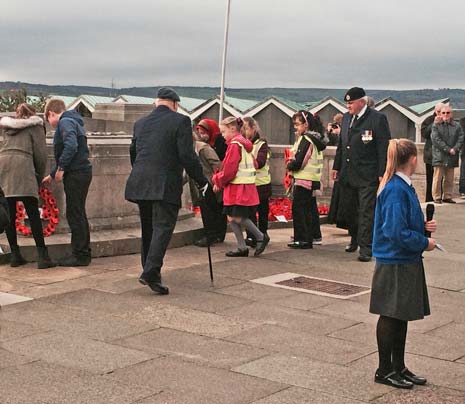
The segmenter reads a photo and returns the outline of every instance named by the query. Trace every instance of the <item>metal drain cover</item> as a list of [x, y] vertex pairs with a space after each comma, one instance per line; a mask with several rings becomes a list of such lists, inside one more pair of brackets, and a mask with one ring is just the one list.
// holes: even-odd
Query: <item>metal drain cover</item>
[[278, 287], [293, 290], [300, 292], [315, 294], [323, 296], [332, 297], [342, 299], [346, 299], [371, 292], [369, 287], [340, 282], [326, 279], [311, 277], [293, 273], [284, 273], [263, 278], [252, 280], [252, 282], [270, 286]]

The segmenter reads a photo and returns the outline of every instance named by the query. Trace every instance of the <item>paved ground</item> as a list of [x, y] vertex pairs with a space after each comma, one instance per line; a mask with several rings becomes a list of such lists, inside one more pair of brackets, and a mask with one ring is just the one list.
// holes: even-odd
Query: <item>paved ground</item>
[[[261, 258], [225, 259], [224, 252], [233, 242], [213, 248], [215, 287], [210, 286], [205, 250], [194, 247], [171, 249], [167, 256], [164, 277], [171, 290], [170, 296], [156, 296], [136, 281], [139, 271], [139, 257], [135, 255], [96, 259], [89, 268], [37, 270], [32, 266], [16, 269], [0, 265], [0, 292], [1, 313], [0, 346], [0, 404], [59, 403], [149, 404], [172, 403], [336, 404], [375, 403], [465, 403], [465, 204], [437, 207], [440, 228], [437, 237], [448, 250], [447, 254], [436, 252], [426, 254], [426, 269], [433, 315], [425, 320], [413, 323], [409, 327], [407, 365], [428, 377], [429, 385], [405, 392], [374, 384], [372, 380], [377, 360], [374, 329], [377, 318], [368, 313], [368, 293], [347, 301], [252, 283], [252, 279], [288, 272], [370, 286], [373, 263], [360, 263], [342, 250], [347, 240], [345, 232], [324, 226], [324, 244], [309, 251], [288, 251], [285, 246], [291, 230], [273, 230], [271, 246]], [[27, 301], [10, 305], [15, 299]]]

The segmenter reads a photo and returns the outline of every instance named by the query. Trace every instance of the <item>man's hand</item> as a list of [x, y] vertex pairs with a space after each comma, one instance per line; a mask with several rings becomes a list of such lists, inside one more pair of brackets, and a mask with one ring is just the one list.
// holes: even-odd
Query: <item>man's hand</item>
[[450, 153], [449, 151], [450, 155], [455, 155], [456, 154], [455, 149], [451, 148], [453, 149], [450, 149]]
[[45, 185], [47, 185], [51, 183], [52, 182], [52, 178], [51, 175], [49, 175], [43, 178], [41, 183]]
[[425, 230], [432, 233], [436, 231], [437, 229], [437, 224], [436, 220], [430, 220], [432, 221], [425, 222]]
[[57, 182], [61, 182], [63, 179], [64, 171], [60, 170], [57, 170], [55, 176], [55, 181]]
[[333, 181], [337, 181], [338, 177], [338, 171], [336, 170], [332, 170], [332, 173], [331, 171]]
[[430, 251], [434, 250], [436, 246], [436, 242], [435, 239], [431, 238], [428, 238], [428, 245], [426, 249], [426, 251]]

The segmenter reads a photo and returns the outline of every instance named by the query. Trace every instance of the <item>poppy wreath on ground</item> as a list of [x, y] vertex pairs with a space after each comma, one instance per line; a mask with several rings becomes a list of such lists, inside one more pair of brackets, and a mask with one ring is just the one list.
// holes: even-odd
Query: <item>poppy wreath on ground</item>
[[[42, 202], [40, 209], [40, 216], [42, 220], [43, 234], [46, 237], [54, 233], [59, 222], [59, 210], [57, 206], [56, 199], [48, 188], [41, 187], [39, 191], [39, 195]], [[31, 228], [25, 224], [26, 213], [25, 208], [21, 201], [16, 203], [16, 231], [24, 236], [31, 236], [32, 234]]]
[[[288, 220], [292, 220], [292, 201], [288, 198], [271, 198], [269, 201], [269, 212], [268, 221], [277, 221], [276, 216], [284, 216]], [[329, 207], [326, 205], [318, 206], [318, 211], [320, 215], [328, 215], [329, 211]]]

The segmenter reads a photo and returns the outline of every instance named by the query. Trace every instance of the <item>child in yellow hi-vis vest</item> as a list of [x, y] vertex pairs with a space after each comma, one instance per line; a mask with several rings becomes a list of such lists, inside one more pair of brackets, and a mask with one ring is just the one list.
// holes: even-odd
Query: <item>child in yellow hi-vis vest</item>
[[221, 172], [215, 174], [212, 179], [215, 193], [223, 188], [223, 200], [224, 208], [223, 213], [227, 214], [230, 221], [230, 226], [236, 237], [238, 244], [238, 248], [225, 254], [230, 257], [245, 257], [250, 254], [245, 242], [242, 232], [242, 225], [255, 236], [257, 243], [254, 255], [257, 256], [263, 252], [269, 241], [268, 235], [262, 233], [249, 218], [251, 214], [259, 203], [258, 195], [255, 183], [256, 171], [255, 161], [252, 154], [253, 146], [251, 142], [243, 137], [239, 132], [243, 119], [233, 117], [229, 117], [220, 122], [220, 128], [228, 146]]

